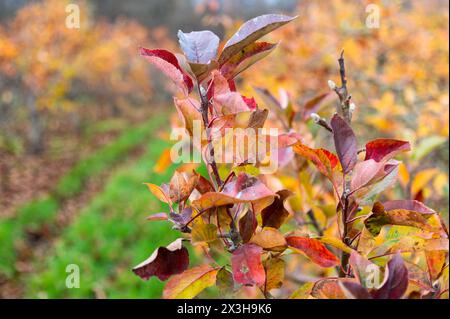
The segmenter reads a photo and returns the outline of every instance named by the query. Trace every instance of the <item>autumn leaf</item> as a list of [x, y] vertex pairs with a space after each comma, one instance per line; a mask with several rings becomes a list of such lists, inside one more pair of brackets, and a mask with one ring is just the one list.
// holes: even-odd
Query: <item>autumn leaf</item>
[[277, 251], [281, 251], [285, 250], [287, 245], [286, 240], [284, 237], [277, 229], [269, 227], [264, 227], [261, 231], [256, 233], [249, 242], [257, 245], [266, 250]]
[[191, 243], [193, 244], [204, 243], [208, 243], [212, 242], [218, 238], [217, 235], [217, 226], [213, 224], [208, 224], [204, 222], [201, 218], [197, 218], [194, 222], [191, 227]]
[[140, 48], [140, 54], [144, 57], [173, 81], [186, 95], [190, 93], [193, 88], [193, 84], [192, 80], [187, 73], [184, 72], [180, 66], [176, 57], [174, 54], [166, 50], [158, 49], [154, 50], [150, 50], [145, 48]]
[[225, 63], [221, 66], [220, 70], [224, 77], [229, 78], [233, 78], [260, 60], [267, 56], [276, 48], [277, 44], [275, 44], [264, 42], [254, 42], [245, 47], [233, 56]]
[[324, 268], [333, 267], [339, 264], [339, 259], [326, 248], [319, 240], [311, 238], [296, 236], [290, 236], [286, 237], [286, 241], [289, 248], [293, 249], [295, 251], [299, 251], [303, 253], [315, 263]]
[[292, 191], [286, 190], [281, 190], [276, 193], [278, 195], [275, 199], [271, 205], [265, 208], [261, 211], [262, 223], [262, 227], [267, 227], [280, 228], [281, 226], [289, 215], [289, 213], [285, 208], [284, 204], [287, 198], [293, 195]]
[[299, 142], [293, 146], [293, 150], [298, 154], [303, 157], [311, 161], [316, 167], [319, 171], [321, 173], [324, 175], [334, 184], [333, 171], [339, 163], [339, 159], [332, 153], [327, 150], [321, 148], [319, 149], [313, 149]]
[[376, 299], [398, 299], [402, 298], [408, 286], [408, 271], [406, 267], [400, 254], [396, 254], [388, 263], [386, 268], [384, 281], [381, 287], [377, 291], [372, 292], [372, 296]]
[[352, 269], [355, 276], [363, 287], [370, 288], [373, 287], [367, 287], [367, 281], [366, 279], [367, 275], [376, 271], [380, 273], [378, 266], [364, 257], [356, 251], [352, 251], [350, 255], [349, 262], [350, 266]]
[[262, 248], [256, 245], [252, 244], [244, 244], [233, 252], [231, 259], [232, 266], [233, 272], [233, 277], [236, 283], [244, 285], [255, 285], [259, 286], [264, 285], [265, 281], [265, 272], [261, 260]]
[[353, 169], [357, 162], [357, 153], [358, 149], [356, 137], [352, 129], [346, 121], [342, 118], [339, 115], [335, 114], [332, 119], [330, 124], [333, 130], [333, 135], [335, 147], [344, 173], [345, 174], [349, 173]]
[[285, 263], [283, 259], [277, 258], [270, 258], [264, 262], [264, 268], [266, 272], [266, 279], [264, 287], [264, 291], [268, 292], [270, 290], [279, 288], [282, 286], [285, 274]]
[[163, 221], [168, 220], [168, 217], [166, 213], [156, 213], [151, 215], [146, 218], [149, 221]]
[[364, 287], [357, 283], [348, 281], [339, 281], [339, 285], [340, 285], [342, 291], [347, 298], [348, 299], [372, 299], [372, 297], [368, 291]]
[[198, 180], [198, 176], [194, 174], [190, 176], [187, 181], [181, 172], [175, 171], [174, 175], [173, 175], [169, 185], [169, 197], [172, 202], [177, 203], [185, 201], [190, 195], [195, 188]]
[[[180, 118], [183, 122], [185, 128], [188, 132], [191, 137], [195, 135], [194, 134], [195, 120], [198, 123], [200, 128], [204, 128], [201, 115], [199, 111], [200, 105], [198, 101], [192, 98], [180, 99], [174, 97], [174, 103]], [[196, 134], [200, 134], [203, 132], [199, 132]]]
[[377, 162], [385, 161], [392, 158], [401, 152], [411, 151], [410, 143], [409, 142], [391, 139], [377, 139], [367, 143], [365, 149], [365, 160], [372, 159]]
[[243, 173], [240, 173], [237, 178], [227, 184], [221, 192], [209, 192], [204, 194], [198, 199], [193, 201], [192, 205], [200, 211], [214, 207], [224, 206], [233, 204], [251, 202], [256, 213], [259, 213], [263, 209], [271, 204], [275, 197], [275, 193], [268, 189], [261, 181], [256, 178]]
[[347, 297], [343, 291], [340, 283], [345, 282], [354, 282], [354, 279], [348, 278], [324, 278], [316, 282], [311, 290], [311, 294], [314, 298], [323, 299], [347, 299]]
[[201, 265], [185, 271], [178, 275], [172, 277], [165, 286], [163, 293], [163, 297], [166, 299], [192, 299], [205, 289], [216, 284], [216, 277], [219, 270], [218, 268], [213, 268], [208, 265]]
[[[415, 201], [394, 201], [383, 204], [376, 202], [372, 209], [372, 213], [369, 217], [365, 219], [364, 223], [367, 229], [376, 237], [380, 232], [382, 227], [386, 225], [395, 225], [415, 227], [432, 232], [438, 230], [428, 224], [427, 220], [433, 213], [423, 205]], [[408, 210], [408, 208], [416, 209], [420, 211]], [[386, 204], [389, 209], [387, 211], [385, 204]]]
[[156, 196], [159, 200], [165, 203], [167, 203], [171, 205], [171, 201], [168, 195], [161, 187], [151, 183], [144, 183], [148, 188], [152, 194]]
[[149, 258], [133, 268], [133, 272], [144, 280], [147, 280], [154, 275], [163, 281], [167, 280], [170, 276], [181, 273], [188, 268], [189, 262], [189, 257], [187, 249], [182, 244], [182, 238], [179, 238], [166, 247], [160, 247], [152, 253], [152, 254]]
[[265, 35], [286, 24], [297, 17], [291, 17], [275, 14], [269, 14], [267, 15], [259, 16], [244, 23], [240, 28], [228, 41], [225, 45], [223, 50], [219, 58], [219, 64], [222, 65], [241, 50]]
[[255, 214], [252, 210], [248, 210], [244, 216], [239, 220], [239, 233], [241, 237], [243, 242], [245, 243], [249, 241], [253, 235], [258, 225]]
[[194, 31], [189, 33], [185, 33], [179, 30], [178, 35], [180, 46], [182, 49], [189, 62], [200, 64], [208, 64], [212, 60], [216, 58], [218, 48], [220, 40], [213, 32], [207, 30], [205, 31]]

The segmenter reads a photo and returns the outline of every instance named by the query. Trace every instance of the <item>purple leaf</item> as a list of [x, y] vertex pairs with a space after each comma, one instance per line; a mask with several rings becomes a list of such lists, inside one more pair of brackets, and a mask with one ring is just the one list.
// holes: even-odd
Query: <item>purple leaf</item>
[[175, 241], [166, 247], [160, 247], [153, 252], [151, 256], [140, 264], [133, 268], [133, 272], [144, 280], [147, 280], [153, 276], [157, 277], [162, 281], [166, 280], [172, 275], [181, 273], [187, 269], [189, 264], [189, 257], [187, 249], [182, 246], [182, 239], [180, 238]]
[[422, 203], [416, 200], [391, 200], [393, 201], [388, 201], [383, 203], [384, 209], [387, 211], [395, 210], [400, 209], [417, 212], [423, 214], [436, 214], [436, 212]]
[[331, 121], [331, 126], [333, 130], [334, 141], [335, 145], [336, 151], [340, 160], [343, 170], [345, 174], [349, 173], [354, 167], [357, 161], [357, 142], [356, 137], [352, 129], [349, 125], [343, 118], [336, 114], [335, 114]]
[[385, 274], [385, 280], [383, 284], [379, 289], [372, 293], [372, 297], [375, 299], [399, 299], [403, 296], [407, 289], [408, 285], [408, 271], [400, 254], [398, 252], [388, 263]]
[[182, 49], [189, 62], [193, 63], [202, 64], [208, 64], [212, 60], [216, 58], [218, 48], [220, 40], [213, 32], [209, 31], [196, 31], [188, 33], [184, 33], [179, 29], [178, 34], [179, 42]]

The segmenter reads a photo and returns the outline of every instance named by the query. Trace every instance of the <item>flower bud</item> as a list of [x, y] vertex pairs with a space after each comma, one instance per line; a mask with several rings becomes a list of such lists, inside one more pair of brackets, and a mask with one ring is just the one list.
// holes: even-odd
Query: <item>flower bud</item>
[[316, 113], [311, 113], [310, 117], [312, 118], [315, 123], [319, 123], [321, 119], [321, 117]]
[[328, 80], [328, 85], [331, 90], [335, 90], [337, 86], [334, 81], [330, 80]]

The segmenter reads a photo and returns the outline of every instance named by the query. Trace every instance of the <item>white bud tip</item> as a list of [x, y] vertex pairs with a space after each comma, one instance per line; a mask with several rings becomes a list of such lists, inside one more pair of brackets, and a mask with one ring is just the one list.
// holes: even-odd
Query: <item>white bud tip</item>
[[321, 117], [316, 113], [311, 113], [311, 115], [310, 115], [314, 122], [317, 123], [321, 120]]
[[334, 81], [330, 80], [328, 80], [328, 85], [331, 90], [337, 89], [335, 88], [337, 87]]
[[350, 103], [349, 107], [350, 111], [354, 112], [353, 111], [357, 108], [356, 107], [355, 103]]

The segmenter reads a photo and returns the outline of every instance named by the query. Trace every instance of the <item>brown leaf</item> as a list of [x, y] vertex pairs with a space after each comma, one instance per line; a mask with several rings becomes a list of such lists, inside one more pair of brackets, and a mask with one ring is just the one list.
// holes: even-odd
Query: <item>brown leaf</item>
[[154, 276], [158, 277], [161, 281], [167, 280], [170, 276], [181, 273], [188, 268], [189, 262], [189, 257], [187, 249], [182, 246], [182, 238], [179, 238], [166, 247], [160, 247], [152, 253], [152, 254], [149, 258], [133, 268], [133, 272], [144, 280], [148, 280], [150, 277]]
[[252, 237], [257, 227], [257, 221], [254, 213], [253, 210], [248, 210], [246, 214], [239, 220], [239, 232], [243, 242], [245, 243], [249, 241]]
[[283, 283], [285, 274], [285, 263], [283, 259], [277, 258], [271, 258], [264, 262], [264, 266], [266, 273], [266, 280], [264, 290], [268, 292], [273, 289], [276, 289], [281, 287]]
[[289, 213], [284, 206], [284, 203], [287, 198], [293, 195], [292, 191], [286, 190], [281, 190], [276, 193], [278, 195], [275, 199], [271, 205], [262, 210], [261, 214], [262, 220], [262, 227], [267, 227], [280, 228], [281, 226], [289, 215]]
[[176, 203], [182, 202], [186, 200], [190, 195], [194, 189], [197, 184], [198, 176], [194, 174], [194, 175], [190, 176], [187, 181], [182, 174], [177, 171], [176, 170], [170, 182], [169, 189], [169, 196], [171, 200]]
[[282, 234], [275, 228], [265, 227], [261, 231], [257, 233], [251, 238], [250, 242], [259, 246], [266, 250], [279, 251], [284, 251], [287, 245], [286, 240]]

